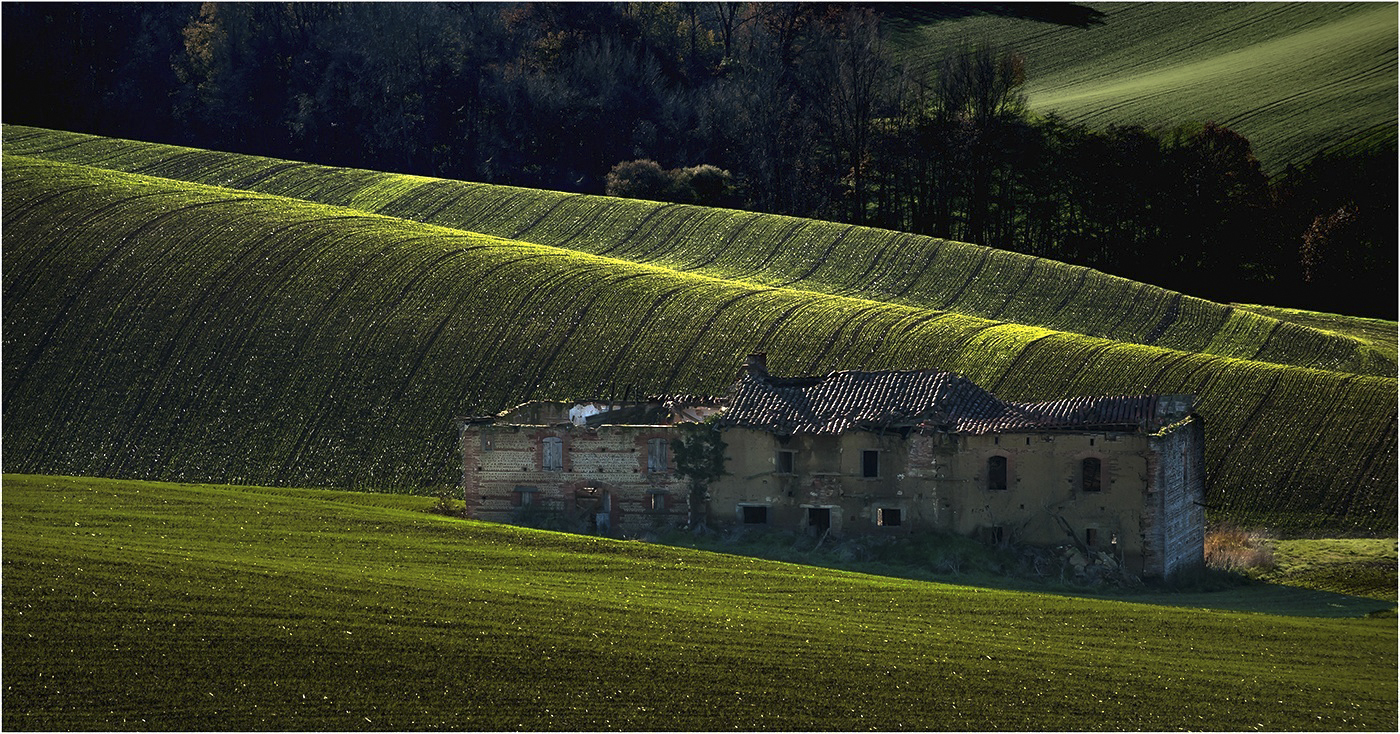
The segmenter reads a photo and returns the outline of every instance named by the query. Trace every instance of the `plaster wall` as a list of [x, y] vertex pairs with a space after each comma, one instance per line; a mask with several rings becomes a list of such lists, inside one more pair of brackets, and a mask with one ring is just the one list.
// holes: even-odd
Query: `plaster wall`
[[[710, 485], [712, 521], [744, 523], [744, 506], [765, 506], [764, 525], [813, 532], [829, 531], [839, 534], [905, 534], [925, 528], [995, 540], [999, 537], [1039, 545], [1056, 545], [1075, 542], [1121, 555], [1130, 570], [1142, 572], [1144, 543], [1142, 517], [1148, 482], [1150, 448], [1146, 435], [1122, 433], [1056, 433], [977, 435], [853, 432], [835, 436], [800, 435], [784, 439], [761, 431], [730, 429], [725, 432], [728, 475]], [[995, 455], [1006, 460], [1006, 489], [990, 488], [988, 462]], [[1084, 459], [1100, 461], [1099, 490], [1085, 491]], [[865, 452], [878, 452], [878, 467], [872, 477]], [[780, 456], [783, 451], [794, 452], [786, 461]], [[780, 471], [791, 461], [791, 472]]]
[[[945, 458], [949, 465], [943, 480], [948, 529], [964, 534], [999, 532], [1002, 536], [1035, 545], [1057, 545], [1070, 543], [1120, 555], [1129, 570], [1142, 573], [1144, 545], [1142, 517], [1149, 476], [1149, 449], [1147, 436], [1116, 432], [1087, 432], [958, 436], [959, 450]], [[993, 457], [1004, 457], [1006, 464], [1006, 489], [993, 489], [989, 477], [989, 463]], [[1099, 461], [1098, 489], [1093, 491], [1084, 474], [1086, 459]]]

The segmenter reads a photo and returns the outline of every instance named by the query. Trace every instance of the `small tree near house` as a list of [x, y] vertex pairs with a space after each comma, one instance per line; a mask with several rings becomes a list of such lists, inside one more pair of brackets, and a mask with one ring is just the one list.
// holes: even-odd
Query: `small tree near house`
[[711, 482], [726, 474], [724, 467], [726, 445], [713, 423], [707, 421], [700, 423], [685, 423], [675, 425], [679, 437], [672, 440], [671, 445], [675, 457], [676, 475], [687, 480], [689, 489], [688, 508], [688, 524], [692, 529], [702, 526], [705, 521], [705, 507], [708, 500], [708, 487]]

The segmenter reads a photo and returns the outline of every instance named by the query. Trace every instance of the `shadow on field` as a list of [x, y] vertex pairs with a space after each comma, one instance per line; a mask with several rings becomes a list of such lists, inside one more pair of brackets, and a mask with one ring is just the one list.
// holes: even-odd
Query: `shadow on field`
[[888, 544], [858, 538], [824, 545], [800, 534], [772, 530], [757, 532], [751, 531], [706, 533], [666, 532], [644, 539], [649, 542], [883, 576], [1003, 590], [1040, 593], [1167, 606], [1297, 616], [1344, 618], [1375, 616], [1395, 617], [1397, 602], [1391, 583], [1371, 598], [1261, 580], [1241, 571], [1210, 568], [1167, 583], [1144, 581], [1126, 575], [1087, 576], [1067, 563], [1046, 563], [1047, 555], [1020, 546], [987, 546], [967, 538], [935, 534]]
[[1292, 616], [1335, 617], [1396, 616], [1396, 600], [1387, 601], [1263, 582], [1251, 582], [1232, 589], [1202, 592], [1161, 590], [1146, 593], [1107, 596], [1093, 595], [1097, 598], [1108, 598], [1117, 600], [1170, 606], [1240, 611]]

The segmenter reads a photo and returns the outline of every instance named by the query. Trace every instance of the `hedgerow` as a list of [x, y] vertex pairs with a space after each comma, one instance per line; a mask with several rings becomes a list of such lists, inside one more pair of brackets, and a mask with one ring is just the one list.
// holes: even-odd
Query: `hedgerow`
[[[529, 399], [724, 392], [744, 353], [765, 349], [777, 374], [821, 374], [834, 369], [936, 368], [961, 372], [1006, 398], [1028, 400], [1091, 394], [1194, 393], [1207, 427], [1207, 477], [1211, 509], [1222, 516], [1264, 516], [1303, 527], [1394, 529], [1396, 513], [1396, 380], [1168, 349], [888, 302], [730, 280], [292, 199], [10, 155], [4, 160], [4, 452], [9, 471], [308, 486], [430, 488], [456, 482], [453, 415], [489, 413]], [[792, 241], [823, 226], [751, 215], [746, 219]], [[727, 261], [725, 268], [756, 269], [769, 254]]]
[[1381, 375], [1395, 375], [1396, 362], [1358, 339], [1199, 299], [1084, 268], [985, 247], [875, 229], [769, 215], [350, 170], [5, 125], [5, 146], [13, 153], [291, 197], [657, 265], [686, 272], [940, 310], [1161, 347], [1298, 366]]

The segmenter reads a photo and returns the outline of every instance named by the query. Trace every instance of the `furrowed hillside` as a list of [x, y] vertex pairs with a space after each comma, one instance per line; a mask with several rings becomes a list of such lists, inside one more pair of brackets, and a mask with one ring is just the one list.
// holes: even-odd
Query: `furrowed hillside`
[[[733, 279], [490, 236], [325, 204], [19, 156], [9, 144], [4, 164], [4, 452], [8, 471], [348, 487], [417, 488], [455, 483], [453, 415], [494, 411], [523, 400], [672, 392], [717, 393], [725, 389], [742, 354], [765, 349], [780, 374], [820, 374], [833, 369], [937, 368], [958, 371], [1008, 399], [1032, 399], [1096, 393], [1186, 392], [1198, 394], [1208, 428], [1207, 473], [1212, 509], [1219, 515], [1303, 528], [1395, 528], [1395, 379], [1142, 345], [899, 303]], [[735, 236], [721, 254], [756, 263], [779, 259], [786, 242]], [[248, 173], [234, 157], [200, 162], [208, 176], [276, 178], [274, 170]], [[363, 191], [365, 172], [345, 171], [345, 191]], [[589, 230], [635, 210], [598, 211]], [[160, 166], [200, 160], [200, 152], [177, 152]], [[378, 178], [380, 188], [392, 182], [425, 186], [423, 179]]]
[[1303, 163], [1317, 153], [1360, 144], [1396, 144], [1396, 58], [1397, 12], [1395, 3], [1327, 3], [1093, 3], [1088, 6], [1104, 14], [1095, 25], [1072, 27], [990, 15], [934, 22], [912, 13], [894, 24], [896, 44], [915, 67], [928, 68], [959, 42], [989, 43], [1024, 55], [1027, 75], [1026, 92], [1031, 109], [1100, 128], [1113, 124], [1168, 128], [1184, 123], [1214, 121], [1246, 135], [1267, 171], [1278, 172], [1290, 163]]
[[301, 199], [617, 258], [770, 287], [786, 287], [957, 313], [1153, 346], [1297, 366], [1387, 376], [1396, 372], [1395, 352], [1330, 330], [1311, 328], [1088, 269], [1007, 251], [892, 231], [748, 212], [497, 186], [341, 168], [6, 125], [5, 146], [9, 153]]

